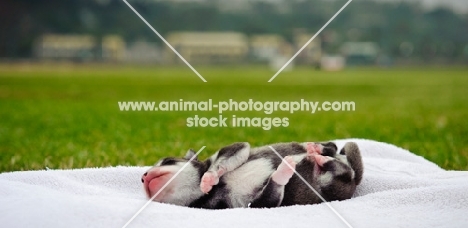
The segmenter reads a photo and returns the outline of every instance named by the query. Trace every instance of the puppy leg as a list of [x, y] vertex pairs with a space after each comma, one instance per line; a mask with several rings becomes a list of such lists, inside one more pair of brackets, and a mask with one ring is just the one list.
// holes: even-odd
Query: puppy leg
[[296, 164], [291, 156], [286, 156], [282, 162], [278, 167], [276, 171], [272, 174], [271, 179], [275, 182], [280, 185], [285, 185], [287, 184], [294, 173], [294, 171]]
[[304, 147], [306, 148], [308, 160], [313, 161], [313, 159], [315, 155], [319, 155], [331, 157], [335, 157], [337, 153], [337, 149], [336, 145], [332, 142], [321, 143], [317, 143], [309, 142], [310, 143], [305, 143]]
[[354, 176], [355, 182], [356, 185], [360, 184], [361, 181], [363, 176], [363, 169], [364, 169], [361, 155], [360, 150], [357, 144], [353, 142], [347, 142], [340, 152], [341, 155], [345, 155], [348, 162], [354, 172]]
[[201, 180], [200, 187], [201, 191], [206, 194], [207, 193], [211, 190], [213, 186], [218, 184], [220, 175], [213, 171], [207, 171], [209, 172], [205, 172]]
[[200, 188], [202, 192], [207, 193], [211, 190], [213, 186], [219, 184], [219, 178], [226, 173], [231, 171], [237, 168], [247, 161], [250, 153], [250, 145], [247, 143], [236, 143], [229, 146], [225, 147], [221, 149], [210, 158], [212, 164], [209, 168], [207, 172], [205, 172], [201, 179]]
[[260, 191], [255, 199], [249, 206], [255, 208], [265, 207], [269, 208], [270, 207], [276, 207], [281, 205], [284, 195], [284, 189], [286, 184], [287, 184], [294, 173], [294, 171], [296, 164], [291, 156], [286, 156], [283, 161], [278, 167], [277, 169], [271, 176], [264, 188]]
[[311, 142], [306, 144], [307, 155], [307, 159], [310, 161], [313, 161], [315, 156], [315, 155], [319, 155], [323, 153], [322, 152], [323, 146], [317, 143], [316, 143]]

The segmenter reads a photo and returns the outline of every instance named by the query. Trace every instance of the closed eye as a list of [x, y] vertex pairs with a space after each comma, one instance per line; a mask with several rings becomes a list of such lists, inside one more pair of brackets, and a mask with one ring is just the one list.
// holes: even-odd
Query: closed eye
[[177, 160], [173, 158], [165, 158], [165, 160], [164, 158], [160, 164], [160, 166], [175, 165], [177, 162]]

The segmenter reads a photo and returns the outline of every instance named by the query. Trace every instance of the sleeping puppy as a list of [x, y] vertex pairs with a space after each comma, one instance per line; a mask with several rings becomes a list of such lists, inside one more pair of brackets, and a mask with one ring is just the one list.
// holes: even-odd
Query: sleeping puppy
[[338, 154], [335, 143], [282, 143], [270, 145], [281, 155], [282, 159], [268, 146], [253, 148], [247, 143], [235, 143], [221, 149], [205, 161], [194, 159], [169, 183], [168, 182], [195, 154], [194, 150], [189, 150], [184, 158], [164, 158], [157, 163], [143, 175], [142, 180], [146, 194], [150, 198], [156, 194], [154, 201], [198, 208], [215, 209], [246, 207], [274, 207], [301, 204], [314, 204], [323, 202], [298, 175], [293, 175], [295, 171], [327, 201], [342, 200], [351, 198], [363, 175], [363, 166], [359, 149], [355, 143], [347, 143]]

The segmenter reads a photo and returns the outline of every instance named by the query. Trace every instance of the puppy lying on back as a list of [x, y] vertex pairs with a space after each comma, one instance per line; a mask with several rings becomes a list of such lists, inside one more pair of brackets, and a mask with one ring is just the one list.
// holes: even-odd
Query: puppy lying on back
[[182, 167], [196, 153], [190, 149], [184, 159], [172, 158], [164, 158], [157, 163], [143, 175], [142, 180], [146, 193], [149, 198], [156, 194], [154, 201], [198, 208], [216, 209], [246, 207], [272, 207], [302, 204], [314, 204], [323, 202], [297, 175], [293, 175], [295, 169], [326, 201], [342, 200], [351, 198], [363, 175], [363, 166], [359, 149], [355, 143], [347, 143], [337, 154], [337, 146], [333, 143], [282, 143], [270, 145], [285, 159], [279, 158], [276, 153], [267, 146], [252, 149], [248, 143], [235, 143], [221, 149], [208, 159], [204, 161], [194, 160], [176, 176], [174, 180], [163, 187]]

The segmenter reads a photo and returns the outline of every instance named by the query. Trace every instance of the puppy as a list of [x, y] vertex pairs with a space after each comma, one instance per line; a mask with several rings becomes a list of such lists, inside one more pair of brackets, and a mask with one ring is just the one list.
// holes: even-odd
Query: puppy
[[[351, 198], [363, 175], [363, 166], [359, 149], [356, 143], [347, 143], [337, 154], [337, 147], [333, 142], [323, 143], [281, 143], [270, 145], [274, 151], [268, 146], [253, 148], [247, 143], [235, 143], [221, 149], [205, 161], [194, 159], [170, 182], [169, 181], [195, 154], [194, 150], [189, 150], [184, 158], [164, 158], [157, 163], [143, 175], [142, 180], [146, 194], [150, 198], [156, 194], [154, 201], [198, 208], [215, 209], [246, 207], [274, 207], [301, 204], [312, 204], [321, 203], [322, 199], [309, 187], [311, 187], [326, 201], [342, 200]], [[295, 171], [302, 176], [303, 180], [297, 175], [293, 175]], [[279, 154], [283, 159], [278, 156], [275, 151]]]

